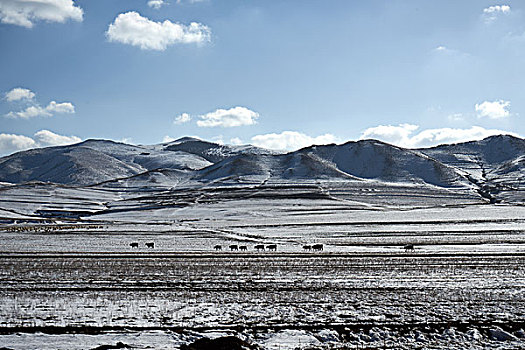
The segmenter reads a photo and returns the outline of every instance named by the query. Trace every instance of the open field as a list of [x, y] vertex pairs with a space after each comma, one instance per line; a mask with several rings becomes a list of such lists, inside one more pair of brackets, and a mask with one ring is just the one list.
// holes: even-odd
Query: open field
[[[135, 335], [154, 331], [178, 336], [166, 336], [161, 349], [183, 344], [193, 332], [215, 331], [238, 334], [267, 348], [300, 348], [299, 340], [306, 347], [314, 345], [324, 348], [343, 346], [355, 347], [366, 344], [369, 348], [412, 348], [418, 344], [427, 346], [460, 343], [469, 337], [480, 347], [489, 340], [490, 332], [498, 327], [513, 333], [525, 327], [525, 254], [380, 254], [370, 255], [348, 254], [229, 254], [154, 254], [124, 254], [108, 256], [104, 254], [37, 255], [6, 255], [0, 256], [2, 293], [0, 297], [2, 340], [20, 346], [18, 332], [28, 332], [40, 337], [40, 332], [53, 334], [56, 342], [67, 333], [86, 334], [112, 334], [144, 349], [147, 344], [134, 343]], [[517, 337], [514, 342], [493, 342], [501, 348], [515, 348], [521, 344]], [[333, 335], [331, 341], [320, 341], [323, 332]], [[280, 334], [286, 336], [272, 347], [272, 339]]]
[[[415, 349], [484, 348], [515, 349], [525, 346], [525, 214], [525, 206], [508, 204], [488, 205], [470, 192], [449, 192], [420, 187], [331, 188], [315, 184], [298, 186], [232, 186], [153, 192], [72, 188], [37, 185], [39, 191], [21, 186], [4, 189], [0, 207], [4, 209], [0, 233], [0, 344], [12, 349], [72, 349], [89, 349], [121, 342], [137, 349], [176, 349], [199, 338], [232, 335], [265, 349]], [[277, 251], [256, 251], [255, 245], [277, 245]], [[323, 244], [324, 251], [305, 251], [303, 245]], [[230, 251], [231, 244], [247, 247], [245, 251]], [[415, 244], [415, 251], [404, 251], [405, 244]], [[73, 215], [84, 207], [90, 208], [77, 218]]]

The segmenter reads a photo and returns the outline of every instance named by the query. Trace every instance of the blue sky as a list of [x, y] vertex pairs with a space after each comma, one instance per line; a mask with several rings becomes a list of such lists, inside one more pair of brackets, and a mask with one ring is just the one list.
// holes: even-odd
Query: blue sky
[[442, 143], [478, 139], [502, 132], [525, 136], [525, 90], [522, 86], [525, 73], [525, 3], [516, 1], [338, 1], [100, 0], [43, 0], [39, 5], [21, 0], [0, 0], [0, 155], [23, 149], [76, 142], [89, 138], [102, 138], [139, 144], [153, 144], [185, 136], [195, 136], [228, 144], [249, 143], [276, 149], [294, 149], [314, 143], [342, 142], [364, 138], [375, 138], [406, 147], [422, 147]]

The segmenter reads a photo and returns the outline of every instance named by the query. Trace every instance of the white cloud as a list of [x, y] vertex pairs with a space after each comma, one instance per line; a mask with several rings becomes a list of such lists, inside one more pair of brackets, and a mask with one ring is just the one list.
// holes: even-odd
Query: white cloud
[[21, 111], [15, 112], [10, 112], [5, 116], [12, 118], [18, 118], [27, 119], [41, 116], [50, 117], [57, 113], [62, 114], [71, 114], [75, 113], [75, 108], [73, 104], [69, 102], [59, 103], [55, 101], [51, 101], [46, 107], [42, 107], [38, 105], [32, 105]]
[[75, 109], [72, 103], [68, 102], [60, 103], [55, 102], [57, 101], [51, 101], [47, 107], [46, 106], [46, 111], [50, 112], [51, 113], [62, 113], [71, 114], [75, 113]]
[[75, 5], [72, 0], [0, 0], [0, 21], [3, 23], [12, 24], [29, 28], [33, 27], [34, 21], [41, 20], [52, 22], [58, 22], [62, 23], [69, 19], [79, 21], [83, 21], [83, 10]]
[[160, 9], [162, 6], [168, 4], [163, 0], [149, 0], [147, 3], [148, 6], [153, 8], [156, 9]]
[[501, 15], [505, 15], [510, 14], [511, 10], [510, 6], [506, 5], [494, 5], [483, 9], [483, 16], [485, 20], [485, 22], [489, 23], [494, 21], [495, 20]]
[[259, 116], [259, 114], [247, 108], [238, 106], [233, 108], [227, 109], [217, 109], [216, 111], [208, 113], [204, 115], [199, 116], [200, 120], [197, 121], [197, 126], [202, 127], [235, 127], [240, 126], [251, 125], [256, 124], [256, 121]]
[[499, 119], [507, 117], [510, 115], [508, 108], [510, 105], [510, 101], [499, 100], [494, 102], [485, 101], [480, 104], [476, 104], [475, 107], [476, 112], [478, 112], [478, 117], [480, 118]]
[[54, 133], [48, 130], [40, 130], [33, 135], [33, 138], [22, 135], [0, 133], [0, 154], [8, 154], [14, 152], [35, 148], [70, 144], [77, 143], [82, 141], [78, 136], [65, 136]]
[[188, 25], [179, 24], [166, 20], [163, 22], [155, 22], [133, 11], [132, 12], [122, 13], [117, 16], [112, 24], [109, 25], [106, 35], [109, 41], [122, 43], [137, 46], [144, 50], [158, 50], [163, 51], [169, 46], [178, 43], [203, 43], [210, 40], [210, 29], [206, 26], [199, 23], [193, 22]]
[[240, 138], [236, 137], [230, 139], [230, 144], [233, 145], [242, 145], [243, 143], [243, 142]]
[[0, 133], [0, 154], [6, 154], [22, 150], [30, 149], [31, 148], [36, 147], [36, 142], [32, 138], [25, 136], [21, 135]]
[[176, 138], [171, 137], [168, 135], [167, 135], [163, 137], [163, 141], [161, 142], [166, 143], [168, 143], [176, 140], [174, 139]]
[[482, 139], [493, 135], [508, 134], [518, 136], [517, 134], [495, 129], [487, 129], [477, 126], [465, 129], [448, 128], [428, 129], [419, 132], [415, 134], [413, 133], [420, 127], [410, 124], [402, 124], [397, 126], [387, 125], [383, 125], [366, 129], [361, 135], [360, 139], [376, 139], [399, 146], [409, 148], [416, 148], [434, 146], [439, 144], [463, 142]]
[[5, 99], [9, 102], [23, 100], [31, 100], [35, 97], [35, 93], [28, 89], [18, 87], [20, 88], [15, 88], [6, 93], [5, 94]]
[[59, 135], [48, 130], [40, 130], [34, 134], [34, 139], [39, 147], [65, 145], [77, 143], [83, 141], [79, 137], [75, 136], [69, 136]]
[[34, 99], [35, 93], [28, 89], [24, 88], [15, 88], [5, 93], [5, 99], [9, 102], [24, 100], [26, 103], [26, 108], [20, 111], [15, 112], [11, 111], [4, 116], [11, 118], [18, 118], [27, 119], [42, 116], [50, 117], [56, 114], [71, 114], [75, 113], [75, 108], [73, 104], [69, 102], [65, 102], [59, 103], [55, 101], [52, 101], [45, 107], [40, 106]]
[[191, 116], [187, 113], [182, 113], [182, 114], [176, 117], [174, 121], [174, 124], [181, 124], [186, 123], [190, 121], [191, 121]]
[[326, 134], [314, 137], [295, 131], [285, 131], [278, 134], [274, 133], [259, 135], [257, 135], [251, 138], [252, 144], [259, 147], [278, 150], [294, 150], [313, 145], [321, 145], [341, 142], [336, 136], [330, 134]]
[[46, 110], [46, 109], [40, 106], [30, 106], [25, 109], [21, 111], [15, 112], [10, 112], [6, 114], [7, 117], [12, 118], [18, 118], [27, 119], [40, 116], [52, 116], [52, 114], [47, 111]]
[[484, 9], [483, 12], [484, 13], [488, 14], [501, 13], [509, 13], [511, 9], [510, 10], [510, 6], [506, 5], [495, 5]]
[[397, 126], [387, 125], [381, 125], [374, 127], [369, 128], [364, 131], [361, 135], [360, 139], [378, 139], [389, 143], [396, 144], [405, 143], [405, 141], [410, 139], [410, 135], [420, 127], [418, 125], [408, 124], [401, 124]]
[[217, 135], [219, 136], [215, 136], [211, 138], [211, 141], [220, 145], [224, 145], [224, 140], [222, 135]]

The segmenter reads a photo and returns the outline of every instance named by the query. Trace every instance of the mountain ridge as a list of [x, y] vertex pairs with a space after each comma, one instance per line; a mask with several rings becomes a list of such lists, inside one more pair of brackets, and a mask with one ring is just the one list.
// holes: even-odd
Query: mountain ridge
[[175, 186], [183, 182], [207, 183], [213, 181], [292, 181], [315, 180], [362, 181], [371, 180], [420, 184], [449, 188], [478, 186], [487, 189], [488, 195], [507, 183], [514, 183], [525, 174], [525, 140], [510, 135], [498, 135], [475, 141], [415, 149], [408, 149], [372, 139], [346, 142], [342, 144], [315, 145], [302, 148], [296, 151], [281, 153], [249, 145], [237, 146], [222, 145], [192, 137], [185, 137], [169, 142], [153, 145], [131, 145], [110, 140], [91, 139], [72, 145], [41, 148], [19, 152], [0, 158], [0, 182], [19, 184], [32, 181], [50, 182], [75, 186], [91, 186], [102, 183], [109, 183], [116, 186]]

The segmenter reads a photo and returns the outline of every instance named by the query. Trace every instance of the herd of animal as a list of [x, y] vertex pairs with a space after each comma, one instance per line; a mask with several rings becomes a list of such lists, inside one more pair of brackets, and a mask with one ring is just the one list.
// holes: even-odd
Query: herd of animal
[[[256, 251], [277, 251], [277, 245], [275, 244], [263, 245], [265, 244], [257, 244], [252, 248]], [[314, 245], [304, 245], [303, 248], [306, 251], [322, 251], [324, 247], [323, 244], [316, 244]], [[240, 245], [232, 244], [227, 247], [232, 251], [248, 251], [248, 246], [244, 245]], [[220, 251], [223, 249], [222, 245], [215, 245], [214, 248], [216, 251]]]
[[[154, 242], [146, 242], [145, 244], [146, 248], [154, 248], [155, 246]], [[131, 242], [130, 245], [131, 248], [139, 248], [139, 243], [137, 242]]]
[[[74, 229], [103, 229], [105, 226], [94, 224], [76, 224], [74, 225], [37, 225], [17, 226], [7, 227], [3, 229], [7, 232], [15, 232], [19, 233], [32, 232], [38, 232], [51, 233], [57, 231], [62, 231]], [[266, 245], [262, 244], [257, 244], [252, 248], [256, 251], [277, 251], [277, 244], [270, 244]], [[323, 244], [314, 244], [312, 245], [303, 245], [302, 247], [304, 251], [323, 251], [324, 248]], [[231, 244], [227, 247], [232, 251], [249, 251], [248, 246], [244, 245]], [[415, 250], [414, 244], [407, 244], [402, 247], [407, 252], [414, 252]], [[146, 248], [155, 248], [155, 242], [145, 242], [144, 244]], [[128, 245], [132, 248], [139, 248], [139, 242], [132, 242]], [[223, 245], [215, 245], [214, 248], [217, 252], [223, 250]]]
[[[266, 245], [262, 244], [258, 244], [253, 247], [255, 251], [277, 251], [277, 244], [272, 244]], [[303, 251], [324, 251], [324, 244], [315, 244], [313, 245], [303, 245]], [[232, 251], [248, 251], [248, 246], [242, 245], [232, 244], [227, 247]], [[413, 244], [408, 244], [402, 247], [406, 252], [411, 251], [415, 251], [415, 248]], [[155, 246], [154, 242], [146, 242], [144, 244], [146, 248], [154, 248]], [[132, 242], [129, 244], [131, 248], [139, 248], [139, 242]], [[217, 251], [222, 251], [224, 246], [220, 245], [215, 245], [214, 248]]]

